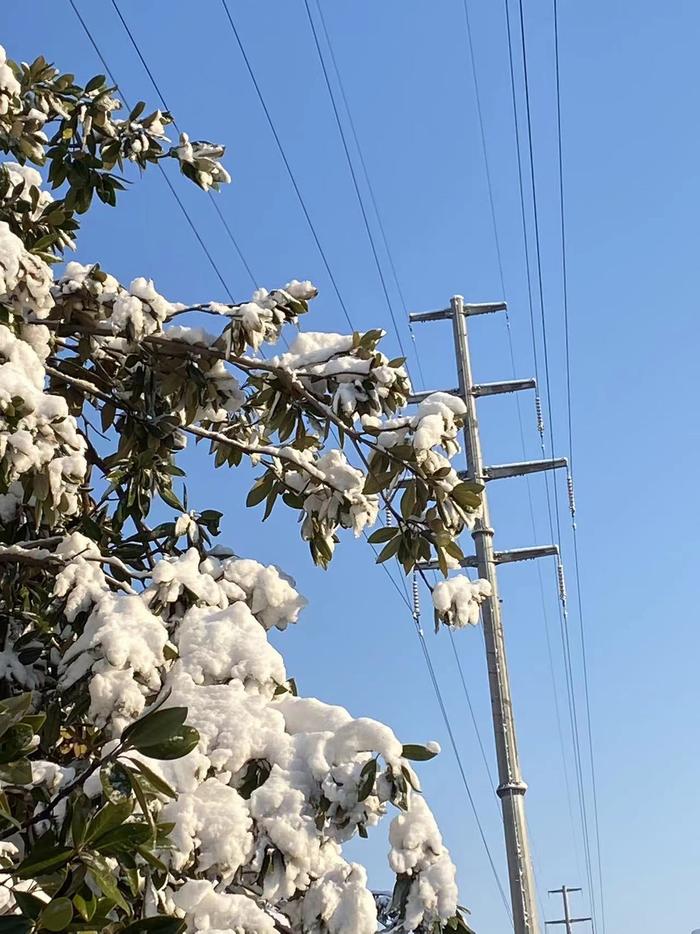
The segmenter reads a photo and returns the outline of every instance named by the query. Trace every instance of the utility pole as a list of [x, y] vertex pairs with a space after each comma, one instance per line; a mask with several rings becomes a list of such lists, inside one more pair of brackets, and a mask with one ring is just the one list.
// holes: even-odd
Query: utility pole
[[569, 893], [583, 891], [579, 888], [571, 888], [564, 885], [559, 889], [549, 890], [549, 894], [561, 894], [563, 899], [564, 915], [563, 919], [551, 921], [547, 921], [546, 925], [566, 925], [566, 934], [573, 934], [573, 924], [589, 921], [592, 922], [592, 918], [588, 917], [582, 918], [572, 918], [570, 915], [570, 908], [568, 898]]
[[[472, 532], [475, 554], [464, 559], [461, 566], [477, 568], [480, 576], [491, 584], [491, 596], [481, 605], [499, 782], [496, 792], [501, 802], [515, 934], [540, 934], [535, 885], [525, 812], [524, 797], [527, 788], [520, 769], [496, 570], [499, 564], [559, 554], [556, 544], [501, 552], [494, 550], [494, 531], [490, 524], [488, 498], [484, 489], [481, 516]], [[536, 388], [535, 380], [513, 380], [495, 383], [476, 384], [473, 379], [467, 329], [467, 317], [506, 310], [506, 303], [466, 304], [461, 296], [454, 296], [448, 309], [409, 315], [411, 322], [421, 322], [451, 319], [457, 361], [458, 387], [450, 391], [460, 396], [466, 404], [464, 435], [467, 468], [460, 477], [485, 484], [492, 480], [522, 475], [567, 466], [564, 458], [485, 467], [482, 454], [476, 401], [479, 397]], [[412, 401], [420, 401], [432, 393], [422, 392], [412, 397]], [[427, 570], [437, 566], [433, 561], [420, 565]]]

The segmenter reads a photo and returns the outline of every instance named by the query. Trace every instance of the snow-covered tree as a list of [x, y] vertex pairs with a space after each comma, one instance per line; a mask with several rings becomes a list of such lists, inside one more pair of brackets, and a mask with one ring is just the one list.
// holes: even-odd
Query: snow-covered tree
[[[299, 513], [301, 534], [318, 566], [328, 566], [343, 528], [360, 535], [386, 505], [395, 519], [369, 536], [409, 572], [418, 560], [437, 556], [445, 573], [462, 557], [455, 538], [479, 510], [479, 488], [460, 481], [451, 463], [465, 408], [458, 399], [434, 394], [409, 415], [400, 413], [410, 390], [403, 359], [390, 360], [380, 351], [381, 330], [348, 335], [299, 332], [285, 353], [261, 352], [297, 323], [318, 293], [312, 284], [295, 280], [236, 305], [210, 301], [191, 307], [169, 301], [144, 277], [123, 285], [96, 263], [63, 262], [63, 249], [74, 248], [81, 216], [97, 198], [111, 206], [124, 185], [112, 170], [176, 159], [184, 175], [206, 190], [227, 182], [222, 147], [181, 138], [175, 147], [164, 136], [171, 115], [139, 106], [122, 118], [121, 103], [100, 75], [82, 87], [40, 58], [31, 65], [12, 63], [0, 48], [0, 146], [9, 159], [0, 165], [0, 567], [0, 932], [80, 931], [374, 934], [378, 930], [429, 932], [469, 930], [457, 902], [455, 870], [409, 760], [432, 758], [437, 746], [403, 745], [388, 727], [312, 698], [300, 698], [266, 632], [296, 623], [305, 601], [282, 571], [212, 544], [222, 514], [185, 508], [177, 456], [188, 442], [208, 445], [214, 467], [228, 470], [249, 461], [260, 471], [246, 502], [270, 512], [278, 502]], [[393, 898], [373, 898], [364, 868], [343, 858], [342, 845], [354, 835], [364, 836], [391, 809], [389, 862], [397, 878]], [[486, 586], [457, 576], [436, 588], [435, 606], [447, 625], [474, 623]], [[148, 516], [159, 500], [171, 519], [155, 526]]]

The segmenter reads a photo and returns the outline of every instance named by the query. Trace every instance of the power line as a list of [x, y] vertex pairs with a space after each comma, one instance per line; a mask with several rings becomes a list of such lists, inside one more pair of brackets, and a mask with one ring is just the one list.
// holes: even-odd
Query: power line
[[396, 334], [397, 339], [402, 355], [406, 356], [398, 324], [379, 257], [373, 233], [370, 224], [355, 170], [330, 79], [314, 21], [311, 12], [308, 0], [303, 0], [308, 20], [314, 40], [314, 44], [327, 88], [336, 124], [338, 129], [347, 163], [371, 248], [372, 253], [381, 284], [385, 300]]
[[[112, 5], [132, 45], [156, 92], [164, 109], [172, 114], [164, 95], [152, 71], [145, 58], [137, 41], [119, 7], [116, 0], [111, 0]], [[209, 191], [208, 196], [241, 262], [254, 285], [258, 286], [258, 279], [253, 273], [247, 260], [239, 244], [219, 206], [214, 195]], [[175, 128], [180, 132], [177, 122], [173, 121]]]
[[[469, 53], [481, 144], [500, 282], [504, 299], [507, 298], [502, 258], [502, 251], [495, 208], [495, 201], [485, 128], [479, 78], [476, 63], [468, 0], [463, 0], [464, 22]], [[523, 240], [524, 244], [530, 329], [535, 377], [539, 387], [539, 372], [528, 239], [527, 230], [522, 165], [518, 133], [517, 104], [509, 17], [506, 2], [506, 22], [508, 39], [511, 91], [513, 110]], [[570, 784], [565, 754], [557, 687], [551, 643], [549, 617], [546, 602], [541, 568], [538, 562], [537, 571], [549, 669], [554, 701], [555, 715], [568, 805], [572, 828], [572, 837], [575, 842]], [[509, 313], [506, 309], [505, 320], [511, 365], [514, 378], [516, 373], [515, 353]], [[526, 481], [532, 537], [537, 538], [535, 514], [531, 484], [528, 477]], [[516, 394], [515, 400], [523, 457], [527, 458], [525, 436], [520, 401]], [[546, 485], [548, 507], [550, 514], [549, 489]]]
[[[156, 164], [168, 187], [171, 192], [204, 253], [231, 302], [235, 301], [234, 297], [225, 280], [223, 275], [185, 206], [160, 163]], [[68, 1], [112, 83], [121, 92], [119, 86], [109, 66], [105, 57], [73, 0]], [[129, 107], [126, 97], [122, 94], [125, 104]]]
[[[566, 231], [565, 214], [561, 106], [561, 78], [559, 36], [558, 0], [553, 0], [557, 142], [560, 222], [564, 324], [566, 376], [566, 391], [569, 467], [573, 478], [573, 439], [572, 394], [569, 313]], [[602, 869], [596, 771], [592, 731], [587, 655], [586, 646], [577, 530], [573, 497], [573, 480], [571, 480], [571, 505], [576, 594], [579, 620], [584, 688], [586, 710], [596, 841], [598, 877], [600, 893], [602, 928], [604, 934], [606, 929], [605, 900]]]
[[[522, 60], [526, 110], [526, 123], [535, 241], [535, 253], [541, 323], [549, 424], [549, 438], [552, 451], [554, 451], [554, 431], [552, 409], [552, 399], [542, 266], [536, 178], [534, 164], [534, 153], [529, 81], [523, 7], [522, 0], [518, 0]], [[576, 696], [568, 631], [568, 622], [563, 587], [560, 583], [561, 598], [560, 617], [570, 711], [574, 741], [575, 763], [579, 792], [586, 864], [593, 914], [597, 915], [595, 889], [593, 878], [585, 789], [581, 757]], [[561, 548], [561, 535], [559, 503], [556, 489], [554, 485], [554, 506], [556, 521], [557, 541]], [[548, 485], [546, 481], [549, 520], [552, 526], [552, 513]], [[563, 573], [561, 563], [557, 569], [559, 575]]]
[[[359, 137], [334, 51], [332, 40], [325, 19], [320, 0], [316, 0], [316, 7], [324, 36], [329, 52], [331, 61], [345, 109], [365, 181], [370, 197], [385, 251], [404, 315], [408, 318], [408, 306], [401, 286], [393, 256], [388, 240], [385, 227], [366, 162]], [[424, 375], [412, 324], [407, 319], [407, 324], [414, 349], [418, 371], [424, 388], [427, 384]]]
[[350, 326], [354, 330], [353, 324], [328, 260], [292, 169], [274, 122], [239, 34], [226, 0], [221, 0], [222, 5], [228, 22], [239, 49], [279, 151], [315, 243], [344, 315]]

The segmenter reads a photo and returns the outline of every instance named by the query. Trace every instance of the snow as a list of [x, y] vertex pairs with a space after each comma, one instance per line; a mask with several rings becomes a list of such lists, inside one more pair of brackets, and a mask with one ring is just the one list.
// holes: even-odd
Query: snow
[[296, 336], [287, 353], [272, 358], [270, 363], [274, 366], [293, 371], [298, 370], [316, 364], [325, 363], [332, 357], [338, 354], [349, 353], [353, 345], [353, 335], [343, 335], [335, 333], [317, 332], [302, 332]]
[[[0, 464], [5, 474], [5, 480], [13, 491], [12, 498], [20, 497], [20, 487], [15, 483], [26, 475], [30, 476], [34, 494], [38, 500], [46, 501], [58, 512], [66, 516], [74, 514], [79, 506], [78, 493], [87, 469], [84, 453], [85, 443], [63, 397], [47, 393], [44, 389], [45, 372], [42, 359], [31, 344], [13, 334], [9, 327], [0, 324], [0, 424], [4, 429], [0, 434]], [[2, 516], [12, 517], [12, 500], [3, 500]], [[2, 245], [0, 241], [0, 291], [2, 287]], [[35, 331], [32, 338], [42, 338]], [[9, 424], [3, 416], [13, 418]]]
[[210, 684], [234, 679], [241, 682], [248, 693], [259, 693], [272, 698], [276, 687], [286, 681], [286, 674], [282, 657], [268, 642], [264, 631], [246, 605], [240, 602], [224, 609], [215, 609], [207, 607], [194, 607], [187, 611], [177, 631], [176, 640], [182, 660], [182, 668], [198, 684]]
[[52, 269], [36, 256], [26, 251], [21, 241], [10, 229], [6, 222], [0, 221], [0, 302], [7, 304], [20, 315], [41, 318], [46, 317], [55, 303], [51, 293], [52, 279]]
[[221, 565], [224, 580], [238, 586], [241, 590], [253, 614], [266, 630], [275, 627], [283, 631], [288, 624], [297, 622], [301, 611], [307, 603], [306, 599], [295, 590], [294, 581], [274, 566], [265, 566], [250, 559], [238, 559], [225, 560]]
[[161, 603], [174, 603], [187, 592], [212, 606], [220, 605], [221, 593], [214, 580], [209, 574], [200, 572], [201, 558], [196, 548], [192, 547], [182, 556], [164, 559], [157, 564], [152, 576], [154, 592]]
[[486, 597], [491, 594], [491, 587], [488, 581], [482, 580], [471, 581], [466, 575], [460, 575], [438, 582], [434, 587], [432, 596], [434, 606], [438, 614], [447, 624], [459, 629], [469, 625], [477, 625], [479, 620], [480, 607]]
[[17, 98], [21, 91], [21, 87], [12, 70], [7, 63], [6, 53], [4, 48], [0, 45], [0, 116], [7, 114], [11, 108], [13, 98]]
[[252, 898], [245, 895], [218, 893], [210, 881], [190, 879], [171, 896], [174, 904], [183, 914], [187, 922], [187, 931], [192, 932], [209, 932], [209, 934], [275, 934], [276, 929], [272, 918], [260, 909]]
[[371, 353], [357, 348], [355, 336], [314, 332], [303, 332], [296, 337], [287, 353], [272, 358], [271, 365], [292, 372], [307, 388], [322, 396], [331, 395], [331, 409], [354, 421], [361, 416], [377, 417], [385, 412], [386, 400], [394, 392], [398, 404], [404, 404], [411, 387], [404, 366], [389, 366], [387, 357], [378, 352]]
[[433, 816], [423, 798], [414, 794], [408, 812], [399, 814], [391, 823], [389, 835], [391, 846], [389, 861], [391, 868], [398, 874], [406, 874], [413, 877], [408, 899], [405, 924], [406, 930], [412, 930], [425, 920], [430, 923], [436, 916], [444, 921], [455, 914], [457, 903], [457, 889], [455, 881], [455, 868], [444, 845]]
[[323, 923], [323, 930], [331, 934], [375, 934], [377, 927], [377, 917], [375, 901], [367, 887], [367, 874], [363, 867], [355, 863], [338, 865], [311, 884], [301, 903], [300, 912], [300, 929], [306, 931], [319, 931], [319, 922]]
[[169, 802], [161, 811], [160, 820], [167, 822], [174, 821], [176, 826], [171, 835], [175, 847], [169, 852], [171, 864], [175, 870], [182, 870], [195, 859], [199, 872], [213, 868], [225, 875], [231, 875], [250, 860], [253, 850], [252, 822], [246, 803], [236, 790], [214, 778], [208, 778], [193, 792], [180, 794], [177, 800]]
[[320, 531], [332, 553], [335, 544], [333, 536], [337, 526], [352, 529], [356, 538], [360, 536], [365, 528], [375, 523], [379, 509], [379, 498], [375, 495], [368, 495], [363, 492], [365, 477], [362, 471], [352, 466], [343, 452], [339, 450], [330, 450], [314, 461], [310, 451], [299, 452], [284, 448], [283, 452], [291, 451], [298, 462], [312, 464], [324, 477], [323, 483], [310, 478], [306, 470], [290, 471], [285, 474], [285, 482], [294, 489], [306, 493], [303, 508], [305, 516], [301, 529], [302, 539], [311, 540], [316, 532]]
[[[26, 207], [25, 215], [35, 221], [39, 218], [48, 204], [52, 203], [54, 199], [50, 193], [42, 189], [43, 180], [39, 172], [35, 169], [27, 165], [23, 166], [14, 162], [1, 162], [0, 167], [7, 173], [14, 198], [22, 202], [23, 207]], [[33, 186], [39, 193], [34, 208], [30, 198], [30, 190]], [[15, 195], [15, 192], [21, 184], [22, 188]], [[16, 208], [8, 206], [12, 211]]]
[[144, 696], [150, 691], [158, 690], [161, 682], [158, 669], [165, 663], [163, 651], [168, 638], [168, 631], [162, 621], [151, 613], [140, 596], [108, 593], [101, 598], [88, 618], [82, 633], [63, 655], [59, 686], [65, 690], [87, 674], [92, 673], [90, 684], [90, 715], [98, 725], [103, 726], [111, 720], [117, 732], [144, 710]]
[[241, 682], [198, 685], [184, 669], [185, 662], [181, 660], [175, 664], [166, 681], [166, 687], [170, 692], [165, 706], [184, 706], [188, 708], [187, 723], [200, 731], [199, 751], [209, 759], [214, 770], [236, 776], [249, 760], [262, 759], [273, 761], [282, 757], [288, 743], [283, 731], [282, 716], [268, 704], [264, 697], [247, 693]]
[[197, 183], [206, 191], [213, 187], [230, 183], [231, 179], [229, 174], [219, 161], [224, 152], [224, 147], [202, 141], [191, 142], [187, 133], [180, 133], [179, 146], [174, 148], [171, 152], [180, 162], [190, 164], [194, 170]]
[[79, 613], [87, 611], [110, 590], [99, 563], [100, 553], [96, 544], [90, 539], [79, 533], [73, 533], [64, 539], [56, 548], [55, 553], [67, 562], [65, 566], [56, 576], [53, 593], [56, 598], [66, 598], [64, 614], [68, 622], [73, 622]]

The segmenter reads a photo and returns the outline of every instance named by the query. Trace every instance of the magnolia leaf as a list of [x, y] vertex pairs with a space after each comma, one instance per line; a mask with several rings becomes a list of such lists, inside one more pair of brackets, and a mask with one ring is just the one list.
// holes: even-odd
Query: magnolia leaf
[[415, 761], [426, 761], [435, 757], [437, 753], [426, 746], [418, 744], [408, 744], [403, 746], [402, 751], [402, 756], [407, 759]]
[[42, 911], [39, 922], [42, 928], [48, 931], [57, 932], [64, 930], [69, 924], [73, 916], [73, 905], [69, 898], [63, 897], [52, 900]]
[[28, 892], [22, 891], [15, 888], [12, 892], [14, 898], [24, 917], [29, 918], [36, 919], [46, 906], [46, 902], [40, 899]]
[[8, 784], [17, 785], [26, 785], [31, 783], [32, 777], [31, 764], [26, 758], [22, 758], [13, 762], [0, 765], [0, 780]]
[[364, 765], [361, 771], [357, 792], [357, 798], [358, 802], [364, 801], [371, 793], [374, 787], [377, 770], [377, 760], [373, 757]]
[[42, 841], [38, 842], [27, 856], [14, 871], [14, 875], [21, 879], [29, 879], [53, 871], [66, 864], [75, 854], [75, 850], [71, 847], [66, 846], [60, 847], [52, 845], [47, 853], [46, 847], [40, 845]]
[[367, 540], [369, 544], [380, 544], [388, 541], [400, 533], [399, 527], [389, 526], [385, 526], [385, 527], [378, 529], [369, 536]]
[[175, 790], [160, 776], [139, 760], [135, 760], [129, 759], [128, 761], [131, 768], [139, 772], [153, 788], [157, 792], [174, 799], [177, 797]]
[[109, 802], [102, 807], [88, 823], [84, 839], [84, 844], [92, 844], [97, 846], [102, 838], [115, 828], [120, 826], [131, 816], [134, 806], [133, 800], [129, 799], [116, 804]]
[[137, 748], [141, 745], [149, 745], [166, 739], [170, 736], [184, 724], [187, 714], [187, 707], [170, 707], [151, 711], [131, 724], [122, 732], [122, 742], [126, 748], [132, 746]]
[[111, 901], [120, 907], [130, 915], [131, 909], [119, 889], [112, 872], [108, 865], [103, 858], [93, 854], [84, 854], [82, 858], [94, 880], [99, 890]]
[[380, 552], [376, 559], [377, 564], [382, 563], [398, 553], [402, 541], [402, 537], [396, 534]]
[[157, 934], [182, 934], [186, 929], [186, 922], [179, 919], [162, 916], [158, 916], [141, 920], [133, 923], [123, 929], [123, 934], [141, 934], [141, 932], [157, 932]]
[[100, 769], [100, 780], [104, 794], [108, 801], [114, 804], [122, 802], [130, 796], [132, 789], [128, 773], [118, 762], [111, 762]]
[[0, 918], [0, 934], [28, 934], [34, 927], [33, 921], [19, 916], [6, 916]]

